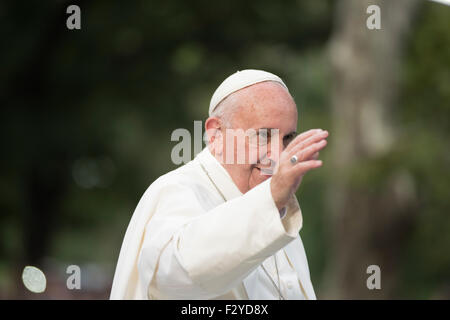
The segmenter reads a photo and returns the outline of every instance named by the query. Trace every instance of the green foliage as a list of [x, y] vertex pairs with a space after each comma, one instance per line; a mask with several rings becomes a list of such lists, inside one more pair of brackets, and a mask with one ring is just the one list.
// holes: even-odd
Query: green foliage
[[[91, 262], [114, 266], [128, 221], [141, 195], [157, 177], [175, 168], [170, 159], [172, 130], [183, 127], [193, 132], [193, 120], [205, 120], [210, 97], [223, 78], [239, 69], [250, 68], [264, 69], [280, 75], [287, 83], [300, 109], [299, 131], [317, 127], [329, 129], [332, 122], [329, 109], [330, 79], [326, 44], [332, 30], [333, 1], [267, 1], [249, 2], [235, 1], [217, 2], [149, 1], [121, 2], [99, 1], [82, 3], [82, 30], [70, 31], [65, 28], [65, 4], [60, 2], [11, 1], [0, 4], [3, 40], [7, 47], [1, 51], [2, 71], [0, 75], [0, 145], [3, 153], [0, 162], [0, 277], [19, 265], [47, 257], [62, 261]], [[401, 95], [391, 114], [400, 132], [399, 151], [382, 159], [374, 159], [355, 169], [354, 184], [365, 187], [383, 188], [385, 175], [402, 167], [411, 173], [417, 190], [420, 211], [414, 226], [414, 233], [402, 255], [402, 277], [399, 294], [414, 298], [431, 297], [442, 289], [441, 281], [449, 276], [450, 223], [449, 216], [449, 110], [450, 10], [437, 4], [426, 3], [418, 14], [407, 46], [401, 84]], [[319, 289], [329, 254], [325, 190], [329, 171], [325, 170], [307, 176], [298, 194], [303, 211], [305, 223], [301, 234], [308, 254], [313, 281]], [[322, 156], [325, 164], [330, 156], [326, 150]]]

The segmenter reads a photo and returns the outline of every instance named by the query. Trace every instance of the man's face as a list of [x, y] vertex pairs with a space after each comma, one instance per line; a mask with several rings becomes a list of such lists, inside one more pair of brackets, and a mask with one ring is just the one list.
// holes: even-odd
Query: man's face
[[[297, 109], [294, 101], [286, 89], [274, 82], [262, 82], [243, 89], [236, 93], [238, 97], [235, 101], [241, 106], [233, 116], [230, 130], [221, 129], [223, 136], [223, 164], [240, 190], [244, 193], [269, 178], [274, 167], [277, 162], [280, 154], [291, 140], [295, 137], [297, 125]], [[227, 154], [233, 157], [227, 158]]]

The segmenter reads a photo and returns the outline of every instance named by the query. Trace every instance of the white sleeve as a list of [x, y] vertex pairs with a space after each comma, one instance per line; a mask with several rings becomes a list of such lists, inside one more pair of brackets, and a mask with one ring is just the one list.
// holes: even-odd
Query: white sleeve
[[[226, 202], [206, 212], [202, 209], [191, 189], [184, 186], [173, 186], [176, 196], [171, 192], [170, 200], [161, 196], [158, 207], [158, 213], [153, 219], [157, 221], [147, 233], [153, 235], [145, 238], [141, 252], [138, 267], [150, 295], [160, 299], [207, 299], [216, 297], [226, 293], [236, 286], [252, 271], [267, 258], [296, 238], [302, 225], [301, 210], [295, 197], [290, 201], [283, 219], [280, 218], [280, 213], [276, 207], [270, 191], [270, 178], [242, 196]], [[155, 264], [154, 259], [157, 260], [153, 277], [145, 277], [146, 267]], [[169, 241], [160, 242], [164, 233]]]

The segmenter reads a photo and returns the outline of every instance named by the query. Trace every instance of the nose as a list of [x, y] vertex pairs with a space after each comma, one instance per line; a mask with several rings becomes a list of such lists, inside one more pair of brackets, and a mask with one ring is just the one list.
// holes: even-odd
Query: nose
[[272, 141], [268, 144], [267, 145], [267, 150], [265, 154], [263, 157], [264, 160], [260, 161], [265, 165], [269, 165], [269, 163], [271, 167], [275, 165], [279, 160], [281, 152], [285, 149], [284, 148], [283, 144], [278, 141], [278, 139], [272, 139]]

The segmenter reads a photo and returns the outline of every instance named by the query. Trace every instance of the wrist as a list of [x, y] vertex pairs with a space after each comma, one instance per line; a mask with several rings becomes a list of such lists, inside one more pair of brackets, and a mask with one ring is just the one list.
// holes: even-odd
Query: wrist
[[275, 205], [280, 212], [286, 206], [287, 202], [287, 198], [285, 198], [281, 193], [280, 195], [279, 189], [273, 181], [273, 179], [270, 184], [270, 188], [272, 196], [273, 202], [274, 200]]

